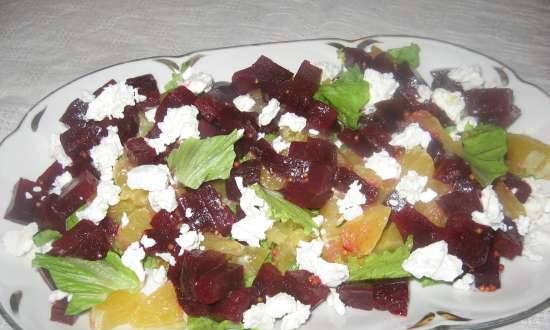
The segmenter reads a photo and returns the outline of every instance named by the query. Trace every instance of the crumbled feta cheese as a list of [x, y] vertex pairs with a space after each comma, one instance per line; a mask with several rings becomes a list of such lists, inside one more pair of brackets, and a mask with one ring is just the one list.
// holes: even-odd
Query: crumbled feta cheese
[[481, 68], [478, 66], [463, 66], [461, 67], [455, 68], [449, 71], [447, 75], [450, 79], [460, 84], [464, 90], [468, 90], [478, 88], [483, 88], [485, 82], [482, 76], [481, 72]]
[[32, 188], [32, 191], [35, 192], [41, 192], [42, 190], [43, 189], [39, 186], [36, 186]]
[[144, 284], [141, 290], [141, 292], [147, 296], [151, 295], [155, 292], [166, 283], [167, 279], [167, 273], [166, 268], [162, 266], [155, 269], [149, 269], [145, 270], [146, 276]]
[[155, 123], [155, 118], [157, 110], [157, 108], [153, 108], [146, 110], [144, 113], [146, 120], [151, 123]]
[[319, 214], [319, 215], [316, 216], [311, 219], [319, 226], [319, 227], [323, 225], [322, 224], [326, 221], [325, 220], [324, 216]]
[[243, 326], [248, 329], [269, 330], [274, 329], [275, 323], [277, 319], [282, 319], [280, 330], [289, 330], [298, 329], [310, 317], [310, 305], [305, 305], [286, 293], [279, 293], [272, 297], [267, 297], [265, 303], [260, 303], [252, 305], [243, 315]]
[[70, 301], [72, 297], [70, 294], [61, 290], [55, 290], [51, 292], [48, 298], [49, 303], [52, 304], [53, 304], [58, 301], [62, 300], [66, 298]]
[[52, 134], [50, 138], [49, 153], [52, 158], [53, 158], [64, 167], [64, 168], [72, 165], [72, 160], [65, 152], [60, 140], [60, 135], [58, 134]]
[[315, 239], [309, 242], [300, 241], [296, 251], [296, 260], [300, 269], [306, 270], [316, 275], [321, 279], [322, 283], [330, 287], [335, 287], [344, 282], [349, 278], [349, 272], [347, 266], [343, 264], [326, 262], [321, 256], [324, 243], [319, 239]]
[[249, 112], [253, 110], [254, 106], [256, 103], [254, 99], [249, 95], [251, 94], [247, 94], [243, 95], [239, 95], [238, 97], [234, 98], [232, 102], [237, 109], [242, 112]]
[[401, 167], [399, 163], [395, 158], [391, 157], [387, 151], [384, 150], [380, 152], [375, 152], [369, 157], [365, 159], [365, 167], [373, 170], [383, 180], [399, 178], [401, 171]]
[[422, 148], [426, 149], [431, 141], [431, 137], [430, 133], [424, 130], [420, 127], [418, 123], [411, 123], [401, 132], [392, 134], [392, 137], [389, 143], [390, 145], [403, 147], [407, 150], [410, 150], [417, 146], [421, 146]]
[[437, 195], [437, 193], [431, 189], [426, 187], [428, 180], [427, 176], [421, 176], [415, 171], [408, 171], [406, 175], [402, 177], [400, 181], [395, 188], [400, 197], [405, 199], [409, 203], [414, 205], [416, 202], [420, 201], [426, 203], [434, 199]]
[[282, 330], [290, 330], [299, 329], [301, 325], [305, 324], [311, 314], [311, 309], [309, 305], [305, 305], [299, 302], [297, 302], [296, 310], [293, 312], [288, 314], [282, 318], [280, 328]]
[[66, 171], [56, 177], [49, 192], [54, 194], [61, 195], [62, 188], [66, 185], [71, 182], [73, 178], [70, 172]]
[[169, 183], [170, 172], [167, 166], [163, 164], [158, 165], [141, 165], [133, 168], [127, 172], [127, 184], [130, 189], [140, 189], [148, 191], [156, 191], [165, 189]]
[[168, 108], [165, 116], [162, 121], [157, 124], [161, 133], [160, 133], [158, 138], [146, 138], [145, 141], [159, 154], [165, 151], [167, 146], [178, 140], [189, 138], [200, 138], [200, 133], [198, 129], [199, 122], [197, 118], [198, 110], [194, 105], [185, 105], [178, 108]]
[[500, 202], [496, 193], [493, 189], [493, 185], [489, 185], [482, 190], [481, 195], [481, 202], [483, 207], [483, 211], [473, 211], [471, 215], [472, 215], [472, 220], [480, 224], [484, 225], [489, 226], [495, 230], [502, 229], [500, 230], [507, 231], [507, 226], [503, 222], [504, 219], [503, 208], [502, 204]]
[[145, 278], [145, 271], [143, 266], [142, 261], [145, 257], [145, 252], [143, 248], [139, 242], [132, 242], [124, 252], [121, 258], [121, 263], [133, 271], [141, 282], [143, 282]]
[[451, 137], [454, 141], [459, 141], [461, 137], [461, 133], [465, 131], [467, 127], [475, 127], [478, 125], [478, 121], [475, 117], [467, 116], [460, 119], [456, 122], [456, 126], [449, 132]]
[[338, 139], [337, 138], [334, 142], [334, 144], [338, 147], [336, 148], [341, 148], [343, 145], [342, 141]]
[[243, 314], [243, 324], [246, 329], [269, 330], [274, 329], [276, 319], [270, 316], [266, 311], [266, 307], [264, 303], [259, 303], [254, 305], [253, 305], [247, 310]]
[[121, 228], [125, 228], [129, 223], [129, 219], [127, 214], [128, 213], [124, 212], [121, 217], [121, 225], [120, 223], [121, 227]]
[[266, 231], [270, 229], [273, 225], [273, 220], [269, 218], [268, 213], [269, 208], [266, 202], [257, 195], [253, 189], [244, 186], [242, 177], [235, 177], [235, 181], [239, 190], [241, 193], [240, 206], [246, 217], [232, 225], [231, 234], [234, 239], [245, 242], [249, 245], [255, 247], [260, 247], [260, 241], [266, 239]]
[[[548, 186], [544, 186], [543, 180], [538, 180], [531, 178], [524, 179], [530, 186], [532, 191], [530, 196], [524, 205], [527, 217], [530, 219], [529, 229], [527, 233], [524, 237], [523, 251], [523, 255], [531, 261], [539, 261], [543, 260], [543, 256], [548, 250], [548, 242], [550, 242], [550, 190]], [[518, 228], [519, 231], [519, 223]]]
[[25, 198], [28, 199], [32, 199], [33, 198], [32, 194], [28, 193], [30, 192], [25, 192]]
[[516, 227], [517, 225], [517, 230], [520, 235], [525, 236], [529, 233], [529, 231], [531, 220], [529, 217], [521, 215], [516, 220], [515, 218]]
[[104, 88], [99, 96], [95, 97], [89, 104], [85, 116], [85, 120], [91, 120], [100, 121], [106, 118], [115, 118], [119, 119], [124, 117], [124, 108], [146, 100], [146, 97], [139, 94], [137, 89], [131, 86], [126, 85], [123, 81]]
[[474, 276], [472, 274], [466, 273], [468, 274], [465, 274], [460, 278], [454, 281], [453, 285], [452, 285], [455, 289], [468, 291], [473, 289], [474, 280]]
[[293, 113], [289, 112], [283, 114], [280, 119], [279, 122], [279, 127], [283, 128], [284, 127], [288, 127], [291, 131], [296, 132], [300, 132], [305, 128], [307, 124], [307, 120], [305, 117], [299, 116]]
[[465, 101], [460, 92], [451, 92], [442, 88], [438, 88], [433, 91], [432, 99], [435, 104], [444, 111], [447, 115], [453, 122], [457, 122], [462, 116], [465, 108]]
[[191, 208], [186, 208], [185, 211], [185, 217], [189, 218], [193, 216], [193, 212]]
[[176, 260], [170, 253], [166, 252], [161, 252], [163, 253], [156, 253], [156, 256], [167, 262], [170, 266], [174, 266], [176, 264]]
[[444, 241], [438, 241], [424, 247], [414, 250], [406, 260], [402, 264], [403, 269], [419, 279], [426, 277], [439, 281], [451, 282], [463, 273], [462, 268], [462, 261], [455, 256], [448, 254], [448, 244]]
[[369, 84], [369, 100], [365, 108], [365, 113], [371, 113], [376, 110], [374, 105], [379, 102], [390, 99], [394, 96], [393, 95], [399, 86], [399, 84], [394, 78], [393, 73], [382, 73], [372, 69], [366, 69], [364, 73], [364, 78]]
[[272, 146], [274, 150], [278, 153], [279, 153], [289, 148], [290, 148], [291, 143], [284, 140], [282, 136], [277, 136], [272, 142]]
[[421, 84], [419, 85], [418, 85], [416, 89], [417, 91], [417, 101], [421, 103], [425, 103], [431, 100], [432, 96], [432, 91], [427, 85]]
[[37, 223], [33, 222], [28, 224], [20, 229], [6, 231], [2, 237], [2, 241], [6, 251], [11, 254], [17, 257], [21, 257], [33, 251], [34, 247], [34, 243], [32, 239], [34, 235], [38, 232], [38, 228]]
[[328, 297], [327, 296], [327, 301], [328, 305], [332, 307], [336, 312], [339, 315], [344, 315], [346, 310], [346, 306], [345, 305], [341, 300], [339, 295], [334, 288], [330, 288], [330, 293]]
[[147, 236], [145, 233], [140, 240], [140, 244], [145, 248], [149, 248], [152, 247], [156, 245], [156, 240]]
[[309, 128], [308, 133], [313, 136], [317, 136], [321, 133], [318, 130], [314, 129], [310, 129]]
[[180, 248], [179, 255], [183, 255], [184, 251], [193, 250], [199, 248], [202, 241], [204, 240], [204, 236], [198, 231], [194, 231], [190, 229], [189, 225], [183, 223], [180, 228], [180, 233], [179, 237], [175, 240], [177, 244]]
[[95, 95], [94, 94], [89, 92], [90, 91], [82, 91], [80, 99], [82, 102], [89, 103], [93, 101], [95, 99]]
[[265, 138], [265, 133], [259, 132], [258, 131], [256, 140], [258, 141], [264, 138]]
[[270, 124], [271, 122], [276, 116], [280, 110], [280, 104], [278, 100], [274, 98], [273, 98], [271, 99], [270, 99], [267, 105], [263, 107], [258, 118], [258, 124], [261, 126], [266, 126]]
[[195, 94], [199, 94], [203, 92], [208, 92], [211, 88], [214, 82], [213, 77], [209, 74], [202, 72], [192, 73], [189, 78], [183, 81], [182, 85], [188, 89]]
[[166, 189], [154, 191], [149, 192], [148, 197], [149, 203], [154, 212], [158, 212], [163, 209], [169, 212], [173, 212], [177, 207], [178, 205], [175, 191], [173, 187], [169, 186]]
[[314, 65], [322, 70], [321, 81], [330, 81], [337, 77], [340, 73], [342, 70], [342, 64], [335, 64], [328, 62], [316, 62], [318, 63], [314, 63]]
[[345, 220], [351, 220], [359, 216], [363, 213], [362, 205], [367, 202], [366, 196], [361, 192], [362, 185], [360, 184], [358, 180], [356, 180], [349, 185], [349, 188], [345, 195], [343, 199], [338, 199], [337, 202], [338, 210]]
[[123, 148], [118, 135], [118, 128], [114, 126], [110, 126], [106, 129], [108, 130], [108, 135], [102, 138], [99, 144], [90, 149], [90, 154], [94, 167], [101, 173], [101, 180], [112, 180], [113, 176], [113, 167], [116, 163], [117, 159], [123, 154]]
[[91, 203], [86, 206], [83, 210], [77, 211], [76, 215], [78, 219], [86, 219], [91, 221], [95, 223], [98, 223], [106, 217], [109, 206], [116, 205], [119, 201], [119, 195], [122, 189], [116, 185], [111, 181], [100, 181], [97, 187], [97, 192], [96, 196]]

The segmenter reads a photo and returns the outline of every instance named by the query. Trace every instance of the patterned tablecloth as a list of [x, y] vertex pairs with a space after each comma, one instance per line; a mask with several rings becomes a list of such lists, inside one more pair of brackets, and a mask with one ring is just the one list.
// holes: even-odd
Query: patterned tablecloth
[[[271, 41], [278, 41], [326, 37], [353, 39], [374, 34], [406, 34], [432, 37], [464, 45], [487, 54], [506, 63], [522, 77], [550, 92], [550, 0], [454, 1], [431, 0], [413, 1], [377, 1], [351, 0], [338, 4], [334, 1], [297, 0], [293, 1], [233, 1], [107, 0], [85, 1], [63, 0], [0, 0], [0, 140], [14, 129], [26, 110], [46, 94], [64, 83], [90, 71], [112, 64], [136, 58], [158, 55], [175, 55], [198, 49]], [[550, 329], [550, 309], [505, 329]], [[0, 330], [8, 329], [1, 319]]]

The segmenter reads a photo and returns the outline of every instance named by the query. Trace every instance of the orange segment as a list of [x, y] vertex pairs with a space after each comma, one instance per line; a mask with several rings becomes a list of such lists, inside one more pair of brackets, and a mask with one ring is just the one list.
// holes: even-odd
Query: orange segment
[[447, 218], [445, 214], [441, 208], [440, 208], [435, 200], [433, 200], [427, 203], [421, 202], [417, 202], [414, 206], [416, 210], [427, 218], [431, 222], [435, 225], [441, 228], [445, 227], [447, 222]]
[[360, 256], [368, 255], [374, 249], [380, 238], [388, 220], [391, 210], [390, 208], [380, 205], [375, 205], [370, 207], [360, 216], [352, 220], [345, 223], [342, 227], [342, 231], [341, 236], [344, 248], [352, 254]]
[[401, 158], [402, 173], [405, 174], [409, 171], [416, 171], [419, 175], [423, 176], [432, 177], [434, 172], [434, 164], [432, 158], [423, 148], [417, 147], [407, 152]]

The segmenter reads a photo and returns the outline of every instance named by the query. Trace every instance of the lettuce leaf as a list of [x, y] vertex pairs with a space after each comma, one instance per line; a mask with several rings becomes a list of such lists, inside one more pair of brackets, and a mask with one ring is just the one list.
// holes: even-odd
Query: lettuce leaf
[[226, 320], [222, 322], [218, 322], [206, 317], [188, 317], [187, 326], [187, 330], [207, 330], [205, 329], [212, 330], [244, 330], [244, 328], [241, 324], [237, 324], [230, 321]]
[[62, 236], [60, 232], [53, 230], [48, 229], [46, 230], [41, 231], [34, 235], [32, 239], [34, 244], [39, 247], [43, 246], [48, 243], [52, 241], [54, 241], [58, 239]]
[[506, 131], [499, 127], [492, 125], [479, 125], [479, 126], [465, 132], [462, 139], [464, 150], [463, 158], [469, 163], [476, 178], [484, 187], [490, 184], [497, 178], [507, 173], [508, 168], [505, 162], [505, 156], [507, 152], [507, 140]]
[[204, 182], [219, 179], [226, 179], [228, 178], [236, 156], [234, 149], [234, 145], [242, 136], [242, 131], [235, 130], [228, 135], [221, 135], [199, 140], [199, 139], [190, 138], [183, 141], [178, 148], [171, 152], [167, 159], [168, 166], [175, 171], [175, 175], [178, 181], [187, 187], [197, 189]]
[[77, 315], [106, 300], [109, 294], [118, 290], [130, 290], [134, 291], [140, 289], [140, 282], [133, 271], [123, 265], [118, 254], [109, 251], [104, 260], [91, 261], [70, 257], [57, 257], [41, 254], [37, 254], [33, 262], [33, 266], [46, 269], [48, 270], [57, 288], [72, 295], [71, 299], [66, 310], [66, 315]]
[[269, 216], [274, 219], [278, 220], [282, 222], [290, 221], [304, 228], [304, 232], [307, 234], [311, 233], [312, 229], [318, 227], [312, 218], [312, 214], [307, 210], [300, 207], [288, 201], [278, 194], [274, 192], [267, 191], [258, 184], [255, 184], [249, 187], [253, 189], [260, 198], [266, 201], [269, 206]]
[[412, 43], [408, 46], [397, 48], [392, 48], [387, 51], [394, 61], [396, 63], [400, 64], [404, 63], [408, 63], [411, 68], [415, 69], [419, 66], [420, 60], [419, 54], [420, 52], [420, 48], [416, 43]]
[[362, 109], [368, 102], [370, 97], [369, 88], [369, 83], [363, 79], [363, 75], [358, 68], [354, 67], [349, 70], [342, 73], [338, 79], [331, 83], [322, 85], [314, 96], [315, 99], [322, 102], [330, 105], [336, 109], [338, 120], [346, 127], [354, 129], [358, 129], [358, 121], [362, 113]]
[[348, 258], [347, 264], [350, 275], [349, 280], [354, 281], [393, 278], [408, 277], [411, 275], [402, 268], [402, 264], [410, 255], [413, 244], [413, 240], [412, 236], [409, 236], [404, 245], [392, 251], [385, 251], [378, 253], [374, 253], [362, 258], [352, 257]]

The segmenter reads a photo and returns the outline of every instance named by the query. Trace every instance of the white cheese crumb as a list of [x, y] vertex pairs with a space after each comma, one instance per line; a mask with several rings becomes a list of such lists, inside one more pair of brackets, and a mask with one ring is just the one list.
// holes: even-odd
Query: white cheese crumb
[[182, 224], [180, 228], [180, 233], [179, 237], [175, 240], [177, 244], [180, 248], [179, 255], [183, 255], [184, 251], [194, 250], [199, 248], [202, 241], [204, 240], [204, 236], [200, 232], [191, 230], [188, 224]]
[[431, 137], [430, 133], [424, 130], [420, 127], [418, 123], [411, 123], [401, 132], [392, 134], [392, 137], [389, 143], [390, 145], [403, 147], [407, 150], [410, 150], [417, 146], [421, 146], [422, 148], [426, 149], [431, 141]]
[[306, 270], [316, 275], [320, 278], [322, 283], [330, 287], [335, 287], [344, 282], [349, 278], [349, 272], [347, 266], [343, 264], [326, 262], [321, 256], [324, 243], [319, 239], [315, 239], [309, 242], [300, 241], [296, 251], [296, 260], [300, 269]]
[[345, 195], [343, 199], [338, 199], [337, 204], [338, 210], [345, 220], [351, 220], [359, 216], [363, 213], [362, 205], [367, 202], [366, 196], [361, 192], [362, 186], [357, 179], [349, 185], [349, 188]]
[[529, 232], [531, 220], [529, 217], [521, 215], [516, 219], [515, 220], [515, 221], [519, 235], [526, 236]]
[[36, 186], [32, 188], [32, 191], [35, 192], [41, 192], [42, 190], [43, 189], [39, 186]]
[[126, 85], [123, 81], [109, 86], [108, 86], [103, 89], [100, 95], [96, 97], [88, 104], [88, 108], [85, 115], [85, 120], [91, 120], [100, 121], [106, 118], [115, 118], [119, 119], [124, 117], [124, 108], [129, 105], [132, 106], [143, 101], [147, 98], [139, 94], [137, 89], [131, 86]]
[[366, 69], [364, 73], [364, 78], [369, 84], [369, 101], [365, 107], [365, 111], [367, 114], [376, 111], [375, 104], [381, 101], [387, 100], [392, 98], [395, 92], [399, 86], [399, 84], [394, 78], [393, 73], [382, 73], [372, 69]]
[[426, 187], [428, 180], [427, 176], [421, 176], [415, 171], [408, 171], [405, 176], [402, 177], [400, 181], [396, 186], [396, 190], [400, 197], [404, 198], [409, 203], [414, 205], [416, 202], [420, 201], [426, 203], [434, 199], [437, 195], [437, 193], [431, 189]]
[[28, 199], [32, 199], [33, 198], [32, 194], [28, 193], [30, 192], [25, 192], [25, 198]]
[[297, 302], [296, 309], [294, 312], [288, 314], [282, 318], [281, 323], [281, 327], [280, 325], [281, 330], [292, 330], [299, 329], [301, 325], [305, 324], [309, 318], [311, 313], [311, 308], [309, 305], [305, 305], [300, 302]]
[[272, 146], [274, 150], [278, 153], [279, 153], [289, 148], [290, 148], [291, 143], [284, 140], [282, 136], [277, 136], [272, 142]]
[[435, 104], [444, 111], [447, 115], [453, 122], [457, 122], [462, 116], [465, 108], [465, 101], [460, 92], [451, 92], [442, 88], [438, 88], [433, 91], [432, 99]]
[[149, 248], [155, 246], [157, 242], [152, 238], [148, 237], [145, 233], [140, 240], [140, 244], [145, 248]]
[[264, 138], [265, 138], [265, 133], [259, 132], [257, 134], [256, 140], [258, 141]]
[[337, 138], [334, 142], [334, 144], [338, 147], [336, 148], [341, 148], [343, 145], [342, 141], [338, 139]]
[[183, 139], [190, 138], [200, 138], [200, 133], [198, 129], [199, 122], [197, 118], [198, 110], [194, 105], [185, 105], [178, 108], [168, 108], [165, 116], [158, 126], [161, 132], [158, 138], [146, 138], [145, 141], [159, 154], [166, 150], [166, 146]]
[[154, 212], [158, 212], [163, 209], [169, 212], [173, 212], [177, 207], [178, 205], [176, 197], [176, 193], [173, 187], [170, 186], [165, 189], [154, 191], [149, 192], [148, 197], [149, 203]]
[[393, 179], [399, 178], [401, 171], [401, 167], [399, 163], [395, 158], [391, 157], [387, 151], [383, 150], [383, 151], [374, 153], [369, 157], [365, 159], [365, 167], [373, 170], [380, 178], [384, 180]]
[[464, 274], [461, 278], [456, 280], [453, 284], [453, 288], [460, 290], [468, 291], [473, 289], [474, 281], [474, 277], [472, 274], [466, 273], [468, 274]]
[[477, 66], [460, 66], [462, 67], [455, 68], [449, 71], [447, 75], [450, 79], [460, 84], [464, 90], [468, 90], [478, 88], [483, 88], [485, 82], [482, 76], [481, 67]]
[[300, 132], [305, 128], [307, 124], [307, 120], [305, 117], [299, 116], [293, 113], [289, 112], [283, 114], [280, 119], [279, 122], [279, 127], [288, 127], [291, 131], [296, 132]]
[[174, 266], [176, 264], [176, 260], [175, 259], [170, 253], [166, 252], [161, 252], [163, 253], [156, 253], [156, 256], [167, 262], [170, 266]]
[[141, 290], [141, 292], [147, 296], [151, 295], [155, 292], [166, 283], [167, 279], [167, 270], [162, 266], [155, 269], [145, 269], [146, 276], [144, 284]]
[[127, 184], [130, 189], [140, 189], [148, 191], [156, 191], [165, 189], [169, 183], [170, 172], [167, 166], [163, 164], [158, 165], [141, 165], [133, 168], [127, 172]]
[[76, 213], [78, 219], [86, 219], [91, 221], [97, 224], [106, 217], [109, 206], [116, 205], [119, 201], [119, 195], [122, 189], [116, 185], [111, 181], [100, 181], [97, 187], [97, 192], [96, 196], [91, 203], [87, 205], [85, 209], [81, 210]]
[[155, 118], [157, 110], [156, 106], [155, 108], [152, 108], [145, 111], [144, 114], [147, 121], [151, 123], [155, 123]]
[[417, 101], [421, 103], [425, 103], [431, 100], [432, 96], [432, 91], [427, 85], [421, 84], [419, 85], [418, 85], [416, 89], [417, 91]]
[[127, 214], [125, 211], [122, 215], [121, 220], [121, 228], [125, 228], [129, 223], [129, 219]]
[[186, 208], [185, 211], [185, 217], [189, 218], [193, 216], [193, 212], [191, 208]]
[[121, 263], [133, 271], [142, 283], [145, 279], [145, 271], [143, 267], [142, 261], [145, 257], [145, 251], [141, 246], [139, 242], [132, 242], [124, 252], [121, 258]]
[[267, 297], [265, 303], [260, 303], [252, 305], [243, 315], [243, 326], [248, 329], [269, 330], [274, 329], [276, 320], [282, 318], [280, 330], [292, 330], [297, 329], [306, 322], [310, 315], [310, 305], [305, 305], [286, 293], [279, 293], [272, 297]]
[[60, 135], [58, 134], [52, 134], [50, 138], [49, 153], [52, 158], [53, 158], [64, 167], [64, 168], [72, 165], [72, 160], [65, 152], [60, 140]]
[[339, 295], [334, 288], [330, 288], [330, 293], [328, 297], [327, 296], [327, 301], [328, 305], [332, 307], [338, 315], [344, 315], [346, 311], [346, 306], [341, 300]]
[[267, 105], [263, 107], [258, 118], [258, 124], [261, 126], [266, 126], [270, 124], [271, 122], [276, 116], [280, 110], [280, 104], [278, 100], [274, 98], [273, 98], [271, 99], [270, 99]]
[[101, 173], [101, 180], [112, 180], [113, 176], [113, 167], [116, 163], [117, 159], [123, 154], [123, 148], [118, 135], [118, 128], [114, 126], [110, 126], [106, 129], [108, 130], [108, 135], [102, 138], [99, 144], [90, 149], [90, 154], [94, 167]]
[[34, 235], [38, 232], [38, 227], [36, 223], [33, 222], [28, 224], [20, 229], [6, 231], [2, 237], [2, 241], [6, 251], [10, 254], [17, 257], [21, 257], [26, 255], [33, 251], [34, 247], [34, 243], [32, 239]]
[[438, 241], [424, 247], [414, 250], [408, 258], [402, 264], [403, 269], [419, 279], [426, 277], [439, 281], [451, 282], [463, 273], [462, 268], [462, 261], [455, 256], [448, 254], [448, 244], [444, 241]]
[[251, 94], [247, 94], [243, 95], [239, 95], [238, 97], [234, 98], [232, 102], [237, 109], [242, 112], [250, 112], [253, 110], [254, 106], [256, 103], [254, 99], [249, 95]]
[[199, 94], [203, 92], [208, 92], [211, 88], [214, 82], [213, 77], [209, 74], [202, 72], [192, 73], [189, 78], [183, 81], [182, 85], [188, 89], [195, 94]]
[[464, 116], [466, 117], [461, 118], [456, 122], [456, 126], [449, 133], [451, 137], [454, 141], [460, 141], [461, 137], [461, 133], [465, 131], [467, 127], [476, 127], [478, 124], [478, 120], [474, 117], [468, 116]]
[[54, 194], [61, 195], [61, 192], [63, 187], [71, 182], [73, 178], [70, 172], [66, 171], [56, 177], [49, 192]]
[[504, 219], [503, 208], [502, 204], [500, 202], [496, 193], [493, 189], [493, 185], [489, 185], [482, 190], [481, 195], [481, 203], [483, 207], [483, 211], [473, 211], [471, 215], [472, 215], [472, 220], [480, 224], [488, 226], [495, 230], [502, 229], [500, 230], [507, 231], [507, 226], [503, 222]]
[[48, 302], [51, 304], [53, 304], [58, 301], [62, 300], [66, 298], [70, 301], [72, 297], [70, 294], [61, 290], [55, 290], [51, 292], [48, 298]]
[[325, 219], [323, 215], [320, 214], [312, 218], [312, 219], [319, 227], [322, 226], [322, 225], [325, 221]]
[[313, 136], [317, 136], [321, 134], [320, 133], [318, 130], [314, 129], [310, 129], [309, 128], [308, 133]]
[[543, 261], [543, 255], [549, 250], [548, 242], [550, 242], [550, 190], [543, 184], [548, 184], [544, 181], [531, 178], [524, 179], [531, 187], [532, 191], [530, 196], [524, 205], [527, 217], [530, 218], [529, 231], [524, 237], [523, 256], [527, 258], [531, 261]]
[[340, 73], [342, 70], [342, 64], [335, 64], [328, 62], [316, 62], [318, 63], [314, 63], [314, 65], [322, 70], [321, 81], [330, 81], [337, 77]]

